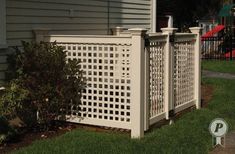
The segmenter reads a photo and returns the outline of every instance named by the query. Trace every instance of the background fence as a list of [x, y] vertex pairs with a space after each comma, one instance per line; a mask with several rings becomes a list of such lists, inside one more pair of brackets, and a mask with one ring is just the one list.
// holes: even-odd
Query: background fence
[[38, 41], [56, 42], [65, 48], [68, 59], [81, 59], [81, 67], [84, 71], [88, 86], [85, 90], [79, 107], [72, 104], [68, 104], [67, 111], [67, 121], [87, 124], [130, 129], [132, 137], [142, 137], [144, 134], [144, 130], [148, 130], [148, 127], [162, 119], [169, 119], [169, 113], [171, 110], [178, 112], [194, 105], [200, 108], [200, 28], [191, 28], [192, 33], [174, 34], [175, 29], [165, 28], [161, 34], [146, 34], [146, 30], [140, 29], [130, 29], [124, 33], [118, 33], [114, 36], [103, 36], [45, 35], [45, 32], [36, 32]]
[[235, 37], [230, 34], [224, 34], [220, 36], [206, 37], [202, 37], [202, 58], [206, 60], [214, 59], [225, 60], [231, 60], [235, 59]]

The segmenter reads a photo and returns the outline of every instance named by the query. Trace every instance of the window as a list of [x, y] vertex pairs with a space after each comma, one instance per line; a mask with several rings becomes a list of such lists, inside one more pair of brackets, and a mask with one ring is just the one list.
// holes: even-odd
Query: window
[[6, 48], [6, 0], [0, 0], [0, 48]]

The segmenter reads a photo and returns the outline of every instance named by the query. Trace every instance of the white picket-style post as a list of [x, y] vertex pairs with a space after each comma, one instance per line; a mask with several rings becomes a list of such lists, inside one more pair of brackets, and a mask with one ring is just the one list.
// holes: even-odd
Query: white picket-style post
[[163, 28], [161, 29], [163, 33], [163, 34], [167, 35], [167, 37], [165, 49], [165, 76], [164, 87], [165, 93], [164, 91], [165, 97], [165, 108], [166, 118], [168, 121], [169, 117], [169, 112], [174, 104], [173, 99], [173, 48], [171, 43], [170, 40], [171, 35], [173, 35], [177, 29], [178, 28]]
[[201, 30], [203, 30], [199, 27], [194, 27], [190, 28], [190, 31], [194, 34], [196, 34], [195, 51], [195, 60], [194, 58], [195, 66], [195, 88], [194, 86], [196, 104], [196, 108], [199, 109], [201, 108]]
[[144, 71], [145, 73], [145, 67], [144, 69], [145, 63], [145, 51], [144, 53], [145, 47], [145, 42], [144, 37], [147, 31], [146, 29], [136, 28], [132, 28], [134, 29], [129, 29], [129, 33], [130, 32], [132, 37], [131, 60], [131, 137], [134, 138], [140, 138], [144, 136], [144, 89], [145, 82], [144, 80], [145, 76]]

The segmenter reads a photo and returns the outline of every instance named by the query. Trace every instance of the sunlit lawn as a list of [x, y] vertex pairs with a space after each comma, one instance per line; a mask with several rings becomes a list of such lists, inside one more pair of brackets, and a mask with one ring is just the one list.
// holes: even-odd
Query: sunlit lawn
[[205, 60], [203, 61], [202, 62], [202, 69], [207, 70], [219, 72], [230, 73], [234, 73], [235, 75], [235, 60], [231, 61], [219, 60]]

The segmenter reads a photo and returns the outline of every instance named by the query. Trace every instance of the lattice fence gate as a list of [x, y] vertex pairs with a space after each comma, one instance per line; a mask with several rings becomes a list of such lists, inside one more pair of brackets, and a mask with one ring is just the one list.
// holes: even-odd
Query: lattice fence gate
[[85, 124], [130, 129], [132, 137], [143, 137], [145, 130], [155, 123], [164, 118], [168, 119], [170, 110], [177, 112], [196, 104], [197, 108], [200, 108], [200, 28], [191, 28], [192, 33], [182, 34], [174, 34], [174, 29], [162, 29], [164, 33], [158, 34], [146, 34], [146, 30], [140, 29], [130, 29], [127, 33], [114, 36], [102, 36], [96, 35], [92, 36], [60, 35], [44, 35], [45, 31], [41, 34], [37, 31], [37, 38], [43, 39], [36, 41], [56, 42], [67, 50], [67, 59], [81, 59], [81, 67], [84, 71], [88, 86], [84, 92], [80, 107], [73, 104], [68, 104], [66, 113], [67, 115], [67, 121]]

